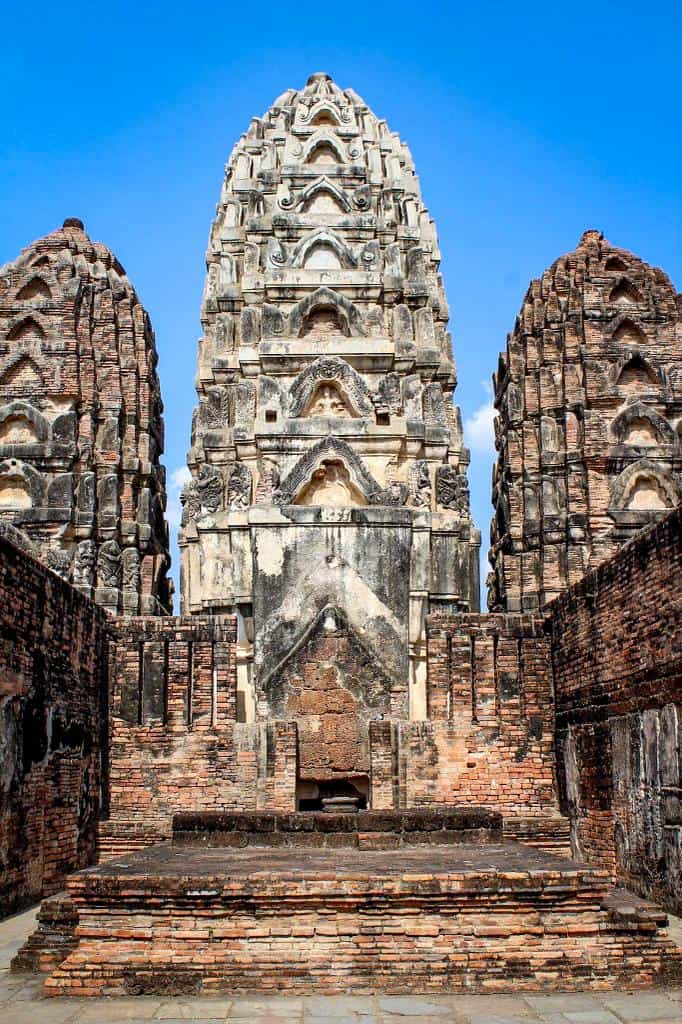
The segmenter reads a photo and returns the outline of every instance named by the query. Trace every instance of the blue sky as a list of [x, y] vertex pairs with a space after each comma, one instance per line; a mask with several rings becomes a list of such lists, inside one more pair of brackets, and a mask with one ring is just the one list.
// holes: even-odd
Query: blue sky
[[15, 257], [21, 247], [58, 226], [67, 215], [82, 218], [91, 237], [106, 243], [120, 258], [150, 314], [157, 334], [166, 423], [168, 479], [177, 479], [188, 447], [205, 248], [226, 161], [235, 139], [288, 87], [301, 87], [311, 71], [327, 70], [342, 87], [352, 87], [410, 144], [427, 203], [439, 232], [459, 377], [457, 399], [463, 410], [472, 452], [471, 482], [473, 513], [487, 549], [490, 502], [489, 379], [529, 282], [592, 227], [661, 268], [682, 288], [682, 230], [679, 43], [682, 27], [682, 6], [665, 0], [651, 8], [641, 3], [504, 4], [497, 3], [283, 4], [166, 3], [64, 4], [1, 2], [0, 81], [3, 99], [0, 141], [0, 263]]

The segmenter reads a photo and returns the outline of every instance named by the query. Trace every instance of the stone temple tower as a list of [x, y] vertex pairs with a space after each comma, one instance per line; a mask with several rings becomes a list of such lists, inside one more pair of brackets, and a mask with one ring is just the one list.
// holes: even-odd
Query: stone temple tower
[[586, 231], [575, 251], [560, 258], [529, 289], [495, 376], [495, 401], [499, 414], [497, 434], [498, 459], [494, 477], [490, 605], [492, 610], [529, 611], [542, 606], [616, 551], [620, 545], [675, 506], [682, 496], [682, 299], [665, 273], [610, 243], [597, 231]]
[[471, 522], [460, 414], [452, 402], [456, 380], [436, 236], [407, 147], [352, 90], [343, 90], [319, 72], [299, 91], [287, 90], [262, 118], [254, 118], [229, 159], [209, 243], [197, 377], [198, 400], [188, 461], [193, 477], [184, 492], [181, 537], [183, 613], [238, 611], [242, 628], [239, 691], [243, 716], [276, 717], [283, 702], [295, 701], [291, 663], [315, 637], [344, 638], [347, 665], [330, 639], [325, 648], [351, 690], [365, 675], [379, 717], [384, 702], [418, 719], [425, 714], [424, 616], [431, 610], [478, 610], [478, 534]]
[[163, 449], [163, 424], [155, 342], [150, 320], [119, 261], [103, 244], [91, 241], [80, 221], [72, 217], [60, 228], [26, 247], [16, 260], [0, 268], [0, 526], [12, 539], [110, 611], [129, 615], [170, 613], [173, 594], [166, 573], [170, 563], [165, 512], [165, 478], [159, 459]]

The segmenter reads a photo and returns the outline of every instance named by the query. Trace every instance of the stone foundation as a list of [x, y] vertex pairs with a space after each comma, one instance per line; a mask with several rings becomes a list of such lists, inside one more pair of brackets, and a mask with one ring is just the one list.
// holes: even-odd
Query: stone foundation
[[502, 833], [502, 817], [498, 813], [478, 808], [427, 808], [400, 812], [316, 813], [309, 812], [286, 814], [210, 813], [177, 815], [173, 822], [173, 844], [196, 848], [241, 848], [255, 846], [325, 848], [388, 849], [419, 845], [449, 845], [459, 843], [475, 844], [500, 841]]
[[665, 916], [649, 905], [609, 889], [607, 873], [510, 842], [383, 851], [258, 849], [192, 849], [167, 843], [71, 877], [68, 891], [79, 912], [78, 946], [45, 982], [49, 995], [193, 994], [266, 992], [333, 993], [604, 989], [619, 983], [642, 988], [664, 979], [682, 979], [680, 952], [667, 937]]

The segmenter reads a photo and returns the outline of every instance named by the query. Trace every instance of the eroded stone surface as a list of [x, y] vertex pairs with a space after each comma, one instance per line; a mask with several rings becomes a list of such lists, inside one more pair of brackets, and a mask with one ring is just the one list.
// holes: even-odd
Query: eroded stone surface
[[[306, 799], [316, 799], [320, 784], [342, 776], [366, 780], [369, 764], [368, 719], [383, 717], [426, 717], [424, 616], [430, 608], [478, 609], [478, 534], [471, 524], [460, 413], [451, 403], [456, 381], [435, 229], [424, 205], [409, 150], [352, 90], [342, 89], [321, 73], [299, 90], [287, 90], [262, 118], [255, 118], [231, 154], [210, 238], [199, 357], [198, 395], [189, 461], [193, 476], [185, 491], [181, 538], [184, 612], [236, 612], [243, 621], [239, 683], [243, 719], [296, 718]], [[321, 660], [318, 674], [304, 667]]]
[[586, 231], [574, 251], [556, 261], [538, 280], [532, 281], [495, 376], [498, 460], [494, 476], [490, 604], [491, 610], [532, 610], [541, 607], [614, 553], [635, 532], [665, 515], [681, 500], [682, 330], [680, 299], [667, 276], [624, 249], [616, 248], [597, 231]]
[[0, 523], [9, 529], [9, 538], [112, 612], [127, 614], [157, 614], [171, 611], [172, 592], [166, 574], [169, 564], [167, 528], [165, 522], [165, 477], [159, 461], [163, 448], [162, 410], [154, 336], [148, 316], [118, 260], [103, 244], [89, 240], [81, 222], [71, 217], [60, 228], [24, 249], [18, 258], [0, 269]]

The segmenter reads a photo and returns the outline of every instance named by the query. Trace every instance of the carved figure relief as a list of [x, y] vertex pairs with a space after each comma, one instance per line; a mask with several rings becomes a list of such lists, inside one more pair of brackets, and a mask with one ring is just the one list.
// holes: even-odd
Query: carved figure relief
[[436, 500], [438, 505], [443, 508], [452, 510], [464, 515], [468, 515], [469, 499], [468, 483], [466, 477], [449, 465], [445, 465], [438, 468], [436, 472]]
[[279, 468], [276, 461], [268, 458], [264, 458], [261, 463], [258, 482], [256, 489], [255, 500], [255, 504], [270, 504], [275, 500], [279, 486], [280, 478]]
[[249, 507], [251, 499], [251, 473], [247, 465], [243, 463], [235, 463], [231, 468], [228, 478], [227, 489], [227, 507], [231, 510], [242, 510]]
[[97, 556], [97, 583], [100, 588], [106, 588], [114, 590], [120, 588], [121, 578], [121, 550], [116, 540], [110, 540], [100, 544]]
[[418, 507], [423, 507], [430, 508], [432, 495], [431, 488], [431, 481], [428, 464], [425, 460], [419, 460], [412, 464], [410, 468], [410, 494], [413, 504]]
[[94, 572], [96, 557], [96, 549], [94, 541], [90, 540], [86, 540], [79, 543], [75, 552], [72, 571], [72, 577], [74, 585], [90, 587], [94, 581]]

